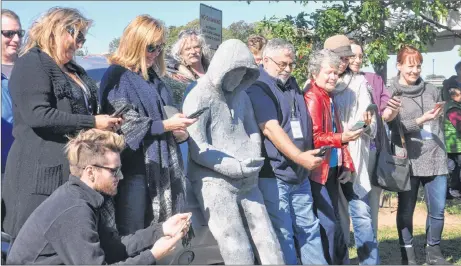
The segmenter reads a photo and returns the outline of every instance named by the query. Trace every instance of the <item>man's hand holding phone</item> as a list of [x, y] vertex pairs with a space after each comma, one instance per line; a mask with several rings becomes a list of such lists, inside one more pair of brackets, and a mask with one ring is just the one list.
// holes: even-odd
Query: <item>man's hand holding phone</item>
[[175, 237], [174, 236], [183, 231], [187, 232], [189, 228], [190, 224], [190, 220], [192, 215], [192, 213], [181, 213], [175, 215], [171, 217], [162, 224], [163, 232], [165, 236]]
[[322, 164], [323, 158], [314, 156], [320, 152], [320, 148], [315, 150], [311, 150], [303, 152], [302, 152], [296, 156], [295, 161], [298, 164], [309, 170], [312, 170], [316, 168]]
[[181, 213], [173, 216], [163, 223], [162, 226], [164, 236], [157, 240], [154, 244], [151, 250], [152, 255], [154, 256], [157, 261], [174, 251], [178, 242], [184, 237], [189, 229], [190, 223], [190, 219], [193, 213]]

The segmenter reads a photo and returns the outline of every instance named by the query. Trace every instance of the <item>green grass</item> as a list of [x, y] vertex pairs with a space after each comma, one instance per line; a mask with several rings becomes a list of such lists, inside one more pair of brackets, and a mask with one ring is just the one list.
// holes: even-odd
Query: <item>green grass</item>
[[[395, 227], [381, 227], [378, 232], [379, 250], [382, 265], [400, 265], [401, 263], [400, 250], [398, 242], [398, 235]], [[444, 228], [441, 245], [442, 251], [448, 261], [456, 265], [461, 265], [461, 228], [456, 228], [454, 226]], [[417, 261], [420, 266], [425, 263], [424, 243], [425, 243], [425, 227], [417, 227], [413, 229], [415, 238], [413, 242], [416, 250]], [[354, 242], [353, 233], [351, 233], [349, 249], [351, 261], [351, 264], [358, 264], [357, 255]]]
[[[448, 213], [454, 215], [461, 215], [461, 200], [459, 199], [454, 199], [452, 200], [447, 200], [446, 203], [446, 213]], [[461, 217], [460, 218], [461, 220]]]

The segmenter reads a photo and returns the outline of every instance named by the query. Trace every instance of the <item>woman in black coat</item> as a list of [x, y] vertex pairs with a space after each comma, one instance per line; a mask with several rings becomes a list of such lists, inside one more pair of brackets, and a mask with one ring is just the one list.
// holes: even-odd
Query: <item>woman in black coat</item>
[[89, 78], [84, 70], [72, 60], [76, 50], [82, 47], [91, 21], [83, 17], [78, 10], [69, 8], [52, 8], [41, 18], [32, 25], [20, 58], [17, 60], [10, 79], [10, 92], [12, 97], [14, 122], [13, 131], [14, 141], [7, 160], [5, 175], [2, 186], [2, 193], [6, 208], [6, 216], [4, 222], [4, 230], [14, 238], [31, 213], [55, 190], [69, 178], [69, 165], [64, 153], [64, 148], [67, 142], [67, 136], [76, 134], [79, 130], [91, 128], [106, 130], [117, 130], [122, 120], [105, 115], [98, 115], [97, 89], [95, 83]]

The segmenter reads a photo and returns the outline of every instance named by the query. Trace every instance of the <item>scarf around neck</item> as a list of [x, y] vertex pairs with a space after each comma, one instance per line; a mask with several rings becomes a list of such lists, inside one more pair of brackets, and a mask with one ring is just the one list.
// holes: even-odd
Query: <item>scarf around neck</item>
[[402, 91], [404, 96], [411, 98], [419, 97], [423, 94], [425, 86], [425, 83], [423, 79], [419, 78], [414, 85], [403, 85], [399, 83], [399, 76], [397, 76], [392, 79], [391, 84], [392, 90], [398, 90]]

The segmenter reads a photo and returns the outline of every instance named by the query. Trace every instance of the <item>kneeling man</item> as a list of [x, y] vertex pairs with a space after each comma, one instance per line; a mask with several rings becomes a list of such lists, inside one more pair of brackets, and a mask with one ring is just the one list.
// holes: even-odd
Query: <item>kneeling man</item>
[[[63, 264], [96, 265], [119, 262], [123, 264], [153, 264], [173, 250], [176, 244], [185, 234], [189, 227], [188, 214], [177, 214], [162, 224], [154, 224], [131, 235], [120, 237], [102, 222], [105, 214], [102, 207], [105, 196], [114, 196], [117, 192], [118, 181], [123, 178], [121, 172], [120, 153], [125, 145], [124, 138], [116, 133], [92, 129], [81, 133], [69, 142], [66, 148], [67, 156], [69, 160], [71, 173], [69, 180], [60, 187], [33, 212], [19, 232], [7, 258], [7, 264], [45, 264], [52, 265]], [[180, 231], [184, 224], [184, 229]]]

